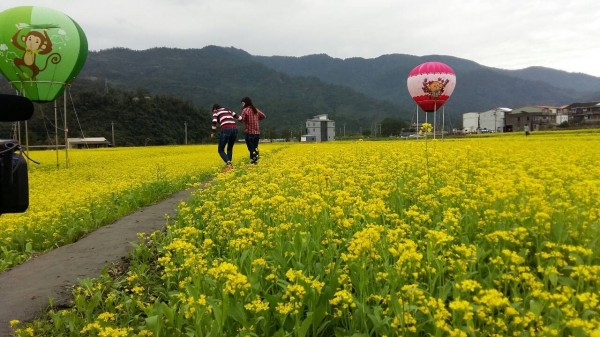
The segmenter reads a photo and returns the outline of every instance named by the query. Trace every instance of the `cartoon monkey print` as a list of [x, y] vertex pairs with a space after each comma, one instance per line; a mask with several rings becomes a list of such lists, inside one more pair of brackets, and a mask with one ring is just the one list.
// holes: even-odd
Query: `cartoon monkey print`
[[[41, 71], [45, 70], [50, 60], [54, 65], [60, 62], [61, 58], [60, 54], [54, 53], [47, 58], [46, 63], [42, 69], [37, 66], [36, 61], [37, 55], [44, 55], [48, 54], [52, 51], [53, 47], [50, 37], [48, 35], [47, 30], [44, 30], [43, 34], [37, 31], [31, 31], [21, 37], [19, 42], [18, 36], [21, 30], [17, 24], [17, 31], [12, 38], [13, 45], [24, 52], [23, 56], [20, 58], [15, 58], [14, 63], [23, 73], [26, 77], [30, 77], [33, 81]], [[27, 68], [31, 74], [26, 73], [23, 67]], [[20, 45], [22, 41], [24, 45]]]

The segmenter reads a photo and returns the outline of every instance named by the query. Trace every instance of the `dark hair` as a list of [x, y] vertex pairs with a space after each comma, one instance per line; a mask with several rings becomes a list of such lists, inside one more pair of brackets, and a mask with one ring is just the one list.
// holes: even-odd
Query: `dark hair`
[[212, 111], [219, 109], [220, 109], [223, 107], [218, 104], [214, 104], [212, 108]]
[[243, 97], [241, 101], [243, 103], [245, 107], [250, 107], [255, 114], [257, 113], [257, 109], [254, 106], [251, 99], [248, 97]]

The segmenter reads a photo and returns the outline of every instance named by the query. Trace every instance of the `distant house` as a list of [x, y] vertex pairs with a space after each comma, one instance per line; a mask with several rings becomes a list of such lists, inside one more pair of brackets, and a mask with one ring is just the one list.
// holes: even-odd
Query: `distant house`
[[563, 122], [558, 122], [564, 119], [566, 115], [565, 107], [539, 106], [525, 106], [513, 109], [510, 113], [505, 114], [506, 131], [524, 131], [526, 126], [532, 131], [549, 129], [553, 128]]
[[488, 132], [503, 132], [505, 125], [505, 114], [511, 112], [512, 110], [508, 108], [500, 107], [482, 112], [471, 112], [463, 114], [463, 133], [478, 133], [483, 131]]
[[565, 109], [569, 114], [575, 123], [600, 123], [600, 102], [590, 102], [586, 103], [575, 103], [568, 105]]
[[316, 142], [333, 141], [335, 138], [335, 121], [328, 119], [327, 114], [322, 114], [313, 117], [312, 119], [307, 119], [306, 124], [307, 136], [314, 136]]
[[300, 142], [314, 142], [316, 141], [316, 137], [313, 135], [303, 135], [302, 134]]
[[463, 132], [466, 133], [476, 133], [479, 126], [479, 113], [477, 112], [469, 112], [463, 114]]
[[480, 113], [480, 130], [489, 130], [495, 132], [503, 132], [505, 124], [505, 114], [513, 110], [509, 108], [499, 107], [494, 109], [488, 110]]
[[93, 148], [108, 147], [112, 144], [104, 137], [87, 137], [85, 138], [68, 138], [67, 140], [68, 148]]

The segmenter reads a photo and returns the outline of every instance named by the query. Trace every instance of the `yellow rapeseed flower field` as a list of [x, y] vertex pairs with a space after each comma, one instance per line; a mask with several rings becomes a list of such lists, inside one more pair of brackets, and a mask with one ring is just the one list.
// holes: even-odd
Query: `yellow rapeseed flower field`
[[[66, 151], [30, 151], [29, 156], [41, 164], [28, 163], [29, 171], [30, 206], [25, 213], [13, 214], [3, 214], [0, 219], [0, 271], [19, 263], [28, 258], [30, 254], [44, 251], [74, 241], [92, 230], [109, 223], [143, 206], [159, 200], [176, 191], [184, 189], [186, 185], [201, 181], [221, 170], [222, 162], [216, 152], [216, 145], [199, 145], [128, 148], [72, 149], [68, 151], [68, 169], [66, 163]], [[238, 146], [238, 158], [245, 157], [246, 148]], [[280, 145], [265, 146], [265, 153]]]
[[109, 331], [126, 331], [128, 335], [313, 336], [355, 335], [384, 336], [584, 336], [600, 334], [600, 166], [600, 133], [537, 133], [528, 137], [518, 134], [460, 139], [338, 142], [292, 145], [266, 155], [260, 165], [220, 174], [205, 188], [197, 190], [189, 202], [180, 204], [178, 215], [164, 232], [154, 233], [138, 246], [127, 274], [115, 280], [107, 275], [87, 282], [75, 291], [75, 307], [52, 315], [53, 324], [34, 323], [29, 325], [42, 335], [109, 335]]

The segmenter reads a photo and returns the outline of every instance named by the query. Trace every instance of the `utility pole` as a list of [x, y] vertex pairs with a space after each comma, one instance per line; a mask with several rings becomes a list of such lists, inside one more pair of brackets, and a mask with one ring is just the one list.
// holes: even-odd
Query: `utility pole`
[[184, 133], [185, 137], [184, 140], [184, 144], [187, 145], [188, 143], [187, 128], [187, 122], [184, 122]]
[[497, 132], [497, 115], [498, 109], [497, 107], [494, 111], [494, 132]]
[[111, 132], [112, 140], [112, 144], [113, 148], [115, 146], [115, 142], [114, 127], [114, 122], [111, 121]]

